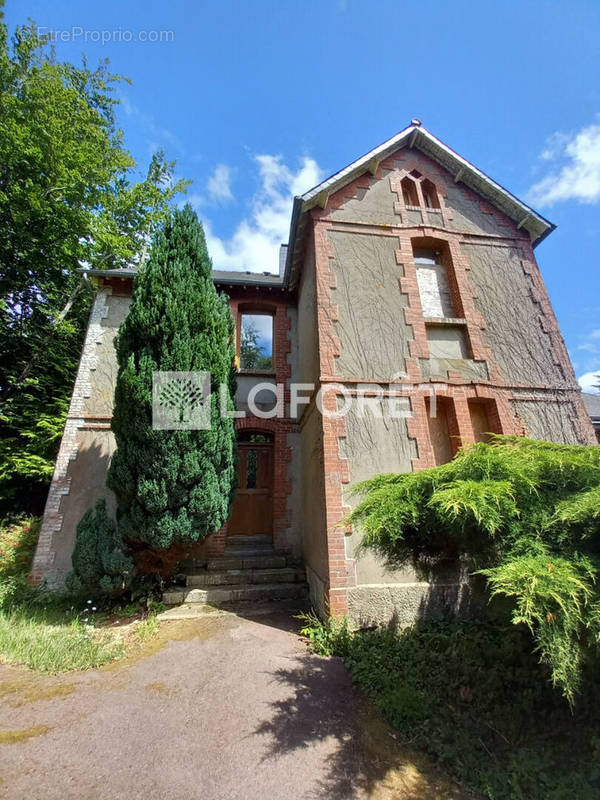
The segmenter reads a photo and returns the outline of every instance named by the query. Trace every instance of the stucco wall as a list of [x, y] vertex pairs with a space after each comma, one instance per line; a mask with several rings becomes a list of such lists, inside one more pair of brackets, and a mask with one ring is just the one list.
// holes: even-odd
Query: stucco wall
[[384, 178], [380, 180], [372, 176], [368, 178], [369, 188], [359, 188], [356, 193], [356, 197], [351, 197], [345, 200], [343, 204], [331, 211], [331, 218], [340, 221], [357, 221], [371, 223], [397, 224], [398, 218], [394, 210], [394, 204], [397, 199], [397, 195], [391, 189], [389, 177], [392, 173], [391, 171], [384, 171]]
[[314, 405], [304, 413], [301, 425], [300, 467], [302, 474], [301, 496], [302, 522], [302, 555], [309, 572], [312, 603], [318, 608], [322, 606], [323, 598], [318, 596], [319, 589], [328, 583], [328, 560], [327, 537], [325, 523], [325, 491], [322, 422], [320, 415]]
[[113, 341], [121, 321], [125, 318], [131, 298], [112, 295], [110, 289], [105, 288], [98, 291], [92, 309], [69, 410], [43, 518], [41, 532], [32, 567], [32, 580], [46, 580], [49, 586], [61, 586], [71, 567], [71, 555], [75, 539], [76, 527], [82, 516], [100, 497], [107, 497], [109, 507], [114, 506], [114, 497], [105, 487], [106, 473], [115, 445], [110, 425], [117, 368]]
[[110, 417], [112, 414], [117, 373], [118, 369], [114, 339], [121, 323], [126, 317], [131, 301], [130, 297], [106, 294], [108, 314], [102, 321], [101, 326], [105, 331], [95, 345], [96, 367], [90, 371], [89, 388], [89, 396], [85, 399], [84, 408], [84, 416], [91, 416], [104, 415]]
[[298, 349], [297, 368], [297, 381], [301, 383], [316, 383], [319, 373], [316, 292], [316, 282], [314, 248], [311, 243], [308, 250], [303, 268], [302, 277], [298, 291], [297, 308], [297, 332], [298, 340], [301, 344]]
[[522, 265], [523, 251], [514, 247], [501, 247], [482, 244], [462, 244], [470, 263], [470, 279], [475, 288], [477, 307], [483, 315], [486, 324], [484, 339], [490, 347], [504, 379], [510, 385], [539, 386], [550, 386], [565, 385], [566, 379], [561, 368], [554, 360], [551, 335], [542, 328], [540, 304], [533, 298], [531, 277], [525, 273]]
[[[349, 460], [350, 486], [378, 474], [397, 472], [412, 472], [411, 459], [417, 456], [415, 442], [408, 435], [405, 418], [391, 418], [386, 399], [374, 401], [372, 408], [366, 407], [362, 417], [357, 404], [352, 405], [345, 418], [346, 434], [340, 441], [340, 456]], [[382, 561], [369, 551], [358, 551], [362, 536], [356, 529], [345, 538], [347, 559], [356, 558], [355, 570], [357, 584], [403, 582], [415, 581], [415, 575], [412, 569], [394, 570], [386, 567]], [[344, 502], [351, 507], [358, 503], [359, 498], [346, 492]], [[402, 411], [410, 412], [410, 398], [402, 398]]]
[[572, 401], [553, 400], [550, 396], [535, 400], [513, 400], [511, 404], [523, 424], [525, 434], [531, 438], [559, 443], [576, 444], [581, 444], [581, 437], [577, 422], [577, 410]]
[[335, 256], [330, 266], [336, 278], [336, 286], [331, 292], [331, 303], [337, 306], [338, 318], [333, 327], [341, 342], [341, 354], [335, 361], [335, 373], [344, 377], [389, 381], [392, 377], [405, 370], [409, 341], [412, 337], [412, 328], [405, 324], [403, 310], [408, 299], [400, 290], [399, 281], [403, 276], [403, 267], [396, 262], [396, 252], [399, 247], [398, 238], [373, 234], [366, 235], [334, 230], [329, 233]]

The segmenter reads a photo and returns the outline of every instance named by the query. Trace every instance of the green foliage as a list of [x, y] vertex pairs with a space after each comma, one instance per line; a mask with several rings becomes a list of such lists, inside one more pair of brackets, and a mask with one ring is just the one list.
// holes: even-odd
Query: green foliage
[[[218, 530], [228, 517], [235, 483], [235, 433], [233, 419], [220, 417], [220, 386], [224, 387], [226, 409], [232, 410], [235, 387], [234, 366], [234, 323], [225, 297], [217, 294], [211, 276], [211, 266], [201, 225], [190, 206], [175, 211], [155, 240], [148, 264], [136, 275], [132, 305], [117, 338], [118, 373], [112, 426], [117, 442], [108, 477], [108, 484], [117, 496], [119, 529], [125, 540], [144, 542], [156, 548], [166, 548], [175, 542], [193, 542]], [[208, 371], [211, 375], [211, 419], [209, 430], [152, 430], [152, 373], [158, 371]]]
[[597, 651], [599, 600], [597, 578], [600, 555], [600, 447], [559, 445], [512, 437], [495, 437], [494, 441], [465, 448], [447, 465], [410, 474], [378, 476], [354, 488], [365, 496], [349, 516], [349, 522], [361, 525], [365, 533], [363, 544], [385, 556], [393, 564], [430, 562], [437, 558], [462, 556], [488, 579], [493, 594], [503, 594], [513, 600], [513, 621], [531, 629], [542, 660], [550, 665], [552, 677], [572, 702], [579, 681], [582, 660]]
[[485, 623], [430, 623], [396, 632], [384, 630], [351, 633], [343, 621], [320, 622], [314, 616], [306, 621], [305, 631], [321, 654], [342, 656], [355, 681], [399, 732], [404, 740], [438, 758], [466, 787], [491, 800], [563, 800], [567, 797], [590, 800], [600, 795], [600, 685], [597, 674], [591, 670], [574, 707], [570, 708], [548, 681], [548, 669], [532, 654], [523, 628]]
[[493, 596], [499, 594], [514, 598], [516, 606], [513, 616], [514, 624], [524, 623], [536, 637], [543, 660], [551, 666], [553, 681], [562, 687], [571, 701], [579, 685], [581, 660], [580, 633], [586, 626], [586, 609], [593, 595], [593, 583], [596, 572], [588, 558], [574, 558], [570, 560], [542, 555], [538, 556], [515, 556], [495, 567], [480, 572], [488, 578]]
[[27, 574], [29, 570], [39, 535], [40, 525], [40, 518], [30, 517], [19, 517], [19, 518], [0, 524], [0, 583], [7, 577], [16, 575]]
[[97, 591], [107, 595], [122, 592], [130, 585], [132, 578], [133, 562], [124, 552], [123, 543], [118, 533], [116, 523], [107, 515], [105, 499], [97, 501], [95, 508], [89, 510], [85, 513], [77, 527], [75, 545], [72, 556], [73, 571], [67, 576], [67, 588], [74, 593]]
[[95, 69], [58, 61], [33, 23], [17, 29], [10, 43], [6, 26], [0, 24], [0, 228], [0, 513], [21, 509], [41, 510], [64, 423], [90, 306], [91, 292], [79, 273], [83, 264], [98, 268], [123, 266], [139, 259], [148, 238], [165, 214], [170, 199], [186, 185], [171, 180], [174, 166], [160, 152], [152, 159], [146, 180], [134, 180], [135, 162], [123, 146], [123, 135], [116, 125], [114, 89], [123, 78], [111, 74], [105, 61]]
[[308, 639], [312, 648], [317, 654], [325, 656], [334, 654], [339, 655], [345, 655], [347, 649], [344, 644], [349, 642], [351, 634], [346, 617], [339, 619], [330, 616], [325, 624], [312, 612], [297, 615], [302, 623], [300, 633]]

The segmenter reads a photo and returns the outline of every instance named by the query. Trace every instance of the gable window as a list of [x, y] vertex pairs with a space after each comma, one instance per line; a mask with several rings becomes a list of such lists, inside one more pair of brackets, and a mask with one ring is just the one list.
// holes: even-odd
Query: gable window
[[401, 184], [403, 199], [405, 206], [419, 207], [419, 203], [417, 189], [414, 181], [407, 176], [402, 179]]
[[265, 313], [253, 312], [241, 314], [240, 337], [240, 368], [244, 370], [273, 371], [273, 315]]
[[425, 206], [429, 209], [433, 209], [440, 210], [440, 203], [435, 185], [430, 180], [426, 179], [421, 183]]

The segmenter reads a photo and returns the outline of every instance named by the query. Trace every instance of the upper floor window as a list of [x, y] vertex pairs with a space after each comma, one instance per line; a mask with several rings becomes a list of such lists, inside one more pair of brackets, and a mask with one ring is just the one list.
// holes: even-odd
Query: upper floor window
[[456, 316], [454, 304], [447, 270], [440, 253], [434, 250], [424, 249], [415, 249], [414, 254], [420, 298], [424, 317], [437, 318], [451, 318]]
[[403, 199], [405, 206], [419, 206], [419, 202], [417, 190], [415, 182], [409, 177], [407, 176], [402, 179], [401, 184]]
[[240, 368], [250, 370], [273, 370], [273, 315], [265, 313], [254, 312], [252, 313], [243, 313], [241, 317], [240, 340]]

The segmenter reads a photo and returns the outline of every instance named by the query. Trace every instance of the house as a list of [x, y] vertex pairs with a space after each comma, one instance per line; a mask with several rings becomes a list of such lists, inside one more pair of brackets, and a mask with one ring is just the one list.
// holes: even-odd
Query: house
[[598, 442], [600, 442], [600, 395], [585, 392], [581, 394], [586, 409], [594, 429]]
[[[229, 523], [199, 546], [204, 558], [222, 557], [231, 536], [271, 536], [275, 553], [302, 560], [314, 608], [348, 615], [354, 622], [409, 621], [428, 607], [460, 603], [464, 586], [459, 574], [426, 581], [411, 568], [394, 569], [358, 549], [361, 534], [340, 524], [352, 502], [348, 489], [374, 474], [417, 470], [448, 461], [461, 444], [484, 440], [489, 433], [517, 434], [557, 442], [590, 444], [596, 441], [533, 250], [555, 227], [413, 120], [406, 129], [294, 200], [288, 245], [282, 248], [279, 275], [214, 271], [216, 287], [227, 293], [236, 322], [240, 371], [236, 401], [239, 412], [254, 410], [238, 420], [240, 486]], [[32, 578], [59, 585], [68, 571], [77, 522], [98, 497], [106, 494], [105, 475], [114, 444], [110, 423], [116, 372], [113, 338], [130, 305], [133, 270], [91, 272], [98, 288], [33, 566]], [[257, 345], [261, 358], [245, 364], [242, 349], [244, 330]], [[283, 394], [283, 414], [276, 412], [278, 386]]]

